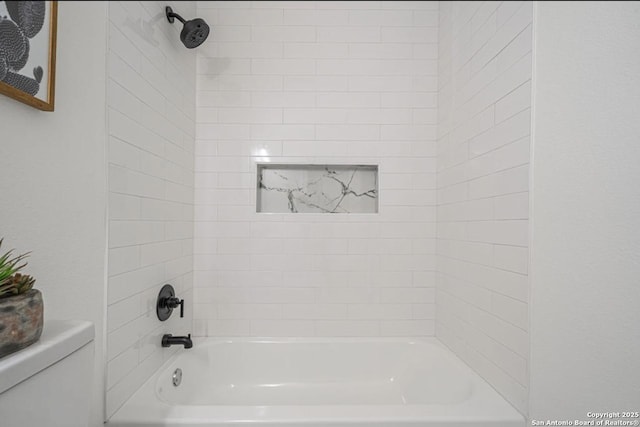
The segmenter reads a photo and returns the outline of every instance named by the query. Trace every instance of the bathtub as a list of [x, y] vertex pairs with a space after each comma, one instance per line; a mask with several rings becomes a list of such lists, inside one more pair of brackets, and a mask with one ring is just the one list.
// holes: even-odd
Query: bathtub
[[[178, 352], [119, 409], [109, 421], [108, 425], [122, 427], [160, 427], [199, 426], [225, 427], [245, 425], [272, 427], [345, 427], [367, 426], [384, 427], [418, 426], [477, 427], [521, 427], [525, 425], [524, 418], [483, 380], [435, 339], [245, 339], [209, 339], [196, 340], [192, 349]], [[175, 372], [181, 370], [181, 380]]]

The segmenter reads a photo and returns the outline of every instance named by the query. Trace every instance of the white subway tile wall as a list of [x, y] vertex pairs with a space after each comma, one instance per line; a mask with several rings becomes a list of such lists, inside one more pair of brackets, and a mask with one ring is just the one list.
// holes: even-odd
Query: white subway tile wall
[[[435, 334], [436, 180], [438, 17], [438, 2], [357, 1], [211, 2], [198, 2], [198, 14], [213, 26], [212, 39], [198, 49], [195, 184], [194, 291], [195, 300], [194, 333], [204, 336], [415, 336]], [[269, 162], [307, 164], [379, 164], [379, 214], [256, 214], [256, 164]], [[505, 253], [502, 263], [518, 268], [518, 262]], [[505, 114], [519, 102], [515, 99], [501, 107]]]
[[[176, 349], [164, 349], [159, 345], [163, 333], [184, 334], [191, 332], [193, 305], [193, 224], [195, 116], [195, 85], [196, 63], [195, 54], [183, 47], [179, 39], [180, 25], [170, 25], [163, 16], [165, 6], [169, 4], [186, 17], [196, 16], [196, 2], [115, 2], [109, 2], [108, 100], [109, 224], [107, 338], [107, 416], [111, 415]], [[155, 312], [156, 296], [164, 283], [170, 283], [175, 287], [179, 296], [187, 300], [186, 317], [180, 320], [175, 313], [169, 321], [160, 324]]]
[[530, 143], [532, 52], [532, 2], [496, 2], [440, 2], [437, 174], [437, 292], [436, 335], [487, 380], [521, 412], [526, 413], [528, 394], [528, 207]]

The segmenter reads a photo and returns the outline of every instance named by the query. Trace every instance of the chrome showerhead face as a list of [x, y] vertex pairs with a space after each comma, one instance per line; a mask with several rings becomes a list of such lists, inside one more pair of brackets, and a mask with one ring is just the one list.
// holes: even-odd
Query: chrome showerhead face
[[210, 32], [210, 28], [204, 20], [200, 18], [196, 18], [185, 23], [180, 35], [181, 40], [185, 46], [190, 49], [200, 46], [207, 38]]

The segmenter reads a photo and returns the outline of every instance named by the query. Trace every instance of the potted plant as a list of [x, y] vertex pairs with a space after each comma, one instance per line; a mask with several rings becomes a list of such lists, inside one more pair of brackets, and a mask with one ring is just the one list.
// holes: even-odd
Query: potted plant
[[[0, 256], [0, 358], [26, 347], [36, 342], [41, 336], [43, 324], [43, 302], [41, 292], [33, 288], [35, 281], [33, 277], [19, 272], [28, 264], [24, 260], [28, 257], [29, 253], [14, 255], [11, 250]], [[0, 248], [4, 240], [0, 239]]]

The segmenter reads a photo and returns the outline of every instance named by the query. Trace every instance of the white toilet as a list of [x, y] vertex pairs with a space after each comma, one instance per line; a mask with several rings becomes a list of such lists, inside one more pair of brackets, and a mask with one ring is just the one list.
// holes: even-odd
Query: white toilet
[[29, 347], [0, 359], [0, 414], [2, 427], [87, 427], [89, 420], [94, 354], [94, 329], [92, 323], [83, 321], [50, 321], [45, 323], [41, 340]]

